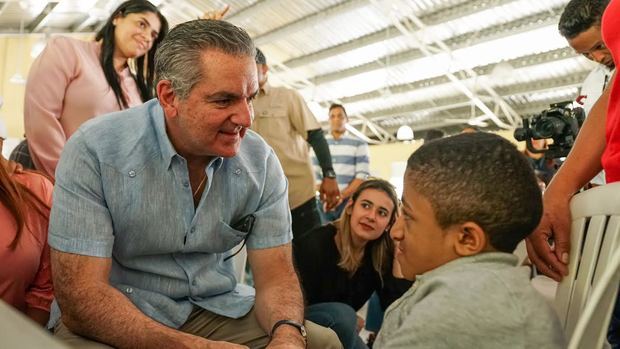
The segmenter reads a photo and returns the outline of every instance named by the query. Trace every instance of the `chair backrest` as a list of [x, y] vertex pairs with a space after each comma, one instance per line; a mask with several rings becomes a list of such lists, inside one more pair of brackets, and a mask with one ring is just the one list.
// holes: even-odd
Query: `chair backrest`
[[52, 336], [40, 326], [4, 302], [0, 298], [0, 348], [35, 348], [58, 349], [68, 349], [69, 347]]
[[[572, 218], [569, 275], [559, 284], [555, 299], [555, 307], [568, 338], [571, 338], [578, 322], [586, 305], [591, 299], [592, 291], [600, 282], [615, 252], [620, 246], [620, 183], [615, 183], [594, 188], [578, 194], [572, 199], [570, 205]], [[590, 320], [589, 330], [583, 336], [589, 348], [601, 348], [604, 342], [620, 280], [618, 273], [614, 273], [600, 301], [601, 310], [596, 313]]]

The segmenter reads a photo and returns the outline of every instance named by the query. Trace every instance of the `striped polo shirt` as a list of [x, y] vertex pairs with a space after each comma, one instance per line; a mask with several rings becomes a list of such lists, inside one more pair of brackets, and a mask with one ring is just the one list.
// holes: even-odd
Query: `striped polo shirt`
[[[349, 134], [349, 132], [346, 132], [341, 138], [336, 140], [331, 133], [326, 133], [325, 138], [329, 146], [334, 170], [337, 176], [337, 180], [340, 191], [344, 190], [356, 177], [364, 180], [369, 176], [369, 153], [367, 143]], [[319, 183], [322, 181], [322, 172], [318, 160], [313, 152], [311, 152], [313, 166], [316, 178]]]

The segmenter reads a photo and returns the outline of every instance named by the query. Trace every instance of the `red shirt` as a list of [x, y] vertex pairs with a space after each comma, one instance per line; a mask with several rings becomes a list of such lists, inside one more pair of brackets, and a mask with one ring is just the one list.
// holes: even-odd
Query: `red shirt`
[[[609, 99], [606, 123], [606, 147], [601, 161], [606, 174], [606, 179], [608, 183], [620, 181], [620, 86], [618, 81], [618, 76], [613, 80], [611, 94]], [[612, 0], [607, 7], [602, 19], [602, 31], [604, 42], [611, 52], [615, 63], [616, 67], [620, 66], [620, 0]]]
[[[42, 216], [33, 209], [26, 217], [26, 226], [22, 231], [15, 249], [8, 247], [16, 235], [16, 225], [11, 213], [4, 205], [0, 203], [0, 298], [22, 312], [28, 307], [49, 311], [53, 295], [50, 261], [50, 253], [47, 241], [48, 225], [48, 218]], [[50, 181], [38, 174], [29, 172], [13, 175], [12, 179], [24, 185], [43, 201], [51, 205], [52, 191], [53, 187]]]

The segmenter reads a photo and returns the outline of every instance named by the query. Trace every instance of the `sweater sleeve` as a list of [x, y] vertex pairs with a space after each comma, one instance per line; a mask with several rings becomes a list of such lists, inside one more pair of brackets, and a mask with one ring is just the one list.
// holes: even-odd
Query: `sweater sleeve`
[[60, 121], [66, 90], [74, 76], [77, 63], [76, 53], [69, 38], [55, 37], [50, 40], [44, 50], [31, 66], [25, 90], [24, 111], [24, 124], [30, 152], [37, 168], [53, 178], [54, 172], [67, 138]]

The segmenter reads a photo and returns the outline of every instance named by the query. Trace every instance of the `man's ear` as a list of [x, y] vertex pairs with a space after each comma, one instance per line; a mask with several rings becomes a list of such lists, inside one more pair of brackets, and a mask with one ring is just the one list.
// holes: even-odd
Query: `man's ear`
[[466, 222], [451, 228], [456, 230], [454, 240], [454, 247], [456, 254], [462, 257], [475, 255], [487, 249], [488, 245], [488, 237], [482, 228], [477, 224], [473, 222]]
[[156, 86], [156, 90], [159, 102], [163, 110], [166, 117], [170, 117], [175, 118], [178, 114], [178, 99], [175, 93], [169, 80], [160, 80]]

